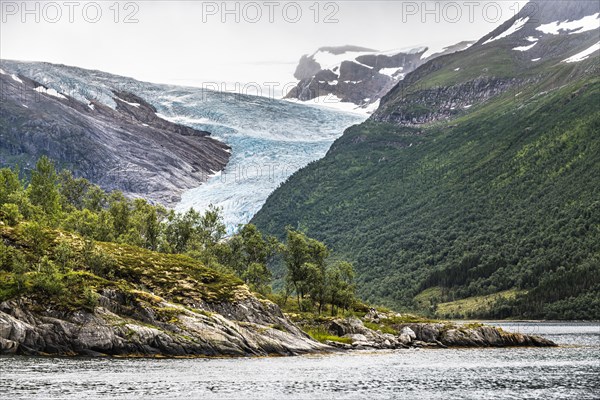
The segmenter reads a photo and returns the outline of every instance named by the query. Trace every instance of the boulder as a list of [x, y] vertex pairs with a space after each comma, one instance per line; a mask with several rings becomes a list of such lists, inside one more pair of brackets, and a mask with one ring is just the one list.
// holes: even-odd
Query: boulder
[[407, 334], [400, 334], [398, 338], [401, 343], [405, 345], [407, 345], [411, 343], [412, 342], [412, 338]]
[[17, 342], [0, 337], [0, 354], [16, 354], [18, 349], [19, 345]]
[[362, 342], [369, 342], [369, 341], [365, 335], [361, 334], [348, 334], [343, 337], [345, 337], [351, 339], [353, 344], [355, 343]]
[[403, 327], [400, 334], [403, 335], [408, 335], [412, 341], [417, 339], [415, 332], [409, 327]]
[[369, 311], [363, 318], [366, 321], [378, 323], [380, 321], [380, 317], [376, 310], [373, 308], [372, 307]]
[[373, 331], [365, 327], [362, 321], [355, 317], [350, 317], [345, 319], [336, 319], [332, 321], [329, 325], [328, 330], [332, 333], [338, 336], [343, 336], [351, 334], [360, 334], [367, 335]]

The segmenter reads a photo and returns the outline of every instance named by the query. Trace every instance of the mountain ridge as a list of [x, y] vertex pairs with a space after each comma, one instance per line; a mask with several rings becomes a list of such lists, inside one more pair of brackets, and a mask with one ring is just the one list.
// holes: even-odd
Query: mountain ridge
[[[332, 146], [326, 157], [298, 172], [272, 194], [253, 221], [264, 232], [280, 234], [276, 226], [294, 225], [329, 244], [340, 256], [355, 262], [362, 298], [393, 307], [458, 318], [599, 318], [598, 288], [599, 262], [597, 189], [592, 182], [598, 176], [600, 163], [597, 158], [600, 84], [597, 78], [600, 67], [597, 50], [569, 62], [574, 56], [595, 48], [600, 28], [579, 32], [543, 33], [536, 28], [565, 17], [564, 5], [569, 3], [547, 3], [543, 9], [545, 18], [527, 28], [511, 29], [522, 16], [517, 16], [466, 50], [429, 61], [412, 71], [382, 98], [380, 107], [365, 123], [348, 129]], [[597, 4], [577, 5], [571, 21], [579, 21], [582, 15], [596, 16]], [[520, 49], [532, 29], [540, 32], [532, 49]], [[465, 299], [479, 306], [465, 310], [447, 305]], [[536, 61], [540, 52], [549, 49], [546, 58]]]
[[380, 98], [408, 73], [427, 61], [439, 56], [461, 50], [474, 43], [466, 41], [443, 48], [439, 52], [424, 46], [405, 49], [382, 51], [351, 45], [339, 46], [325, 46], [310, 54], [302, 55], [293, 76], [300, 81], [286, 94], [286, 98], [307, 102], [318, 100], [324, 97], [337, 99], [335, 101], [357, 105], [356, 110], [363, 110], [367, 112], [371, 109], [376, 107]]
[[[3, 59], [3, 68], [0, 74], [2, 88], [3, 104], [0, 114], [1, 138], [0, 153], [5, 159], [1, 164], [13, 164], [18, 162], [27, 167], [43, 154], [72, 169], [76, 175], [88, 178], [106, 189], [113, 190], [118, 189], [133, 197], [147, 197], [155, 201], [167, 204], [177, 201], [183, 190], [198, 186], [214, 171], [224, 169], [230, 156], [229, 146], [209, 137], [210, 133], [170, 122], [156, 115], [156, 109], [143, 99], [124, 90], [111, 92], [114, 109], [93, 97], [84, 102], [16, 72], [11, 73]], [[155, 153], [150, 159], [149, 148]]]

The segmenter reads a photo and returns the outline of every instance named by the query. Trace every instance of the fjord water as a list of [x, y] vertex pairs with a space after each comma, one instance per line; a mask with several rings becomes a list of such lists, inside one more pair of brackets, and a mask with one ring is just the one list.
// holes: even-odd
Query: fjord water
[[369, 399], [600, 399], [600, 323], [530, 322], [506, 323], [492, 323], [509, 331], [542, 335], [560, 344], [558, 348], [451, 349], [439, 350], [435, 349], [383, 351], [360, 351], [342, 354], [273, 358], [197, 359], [144, 359], [0, 357], [0, 399], [79, 399], [83, 398], [106, 399]]

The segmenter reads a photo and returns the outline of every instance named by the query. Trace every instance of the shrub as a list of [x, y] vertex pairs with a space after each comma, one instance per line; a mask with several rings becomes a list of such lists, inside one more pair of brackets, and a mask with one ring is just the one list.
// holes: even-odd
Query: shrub
[[16, 226], [23, 218], [19, 211], [18, 205], [9, 203], [4, 203], [0, 208], [0, 220], [4, 221], [10, 226]]
[[74, 254], [73, 250], [69, 244], [63, 241], [56, 246], [54, 250], [55, 260], [58, 265], [63, 273], [68, 269], [72, 268], [74, 260]]
[[304, 328], [304, 331], [309, 335], [315, 340], [321, 342], [329, 341], [333, 341], [342, 343], [351, 344], [352, 342], [351, 338], [341, 337], [332, 334], [323, 327], [321, 326], [314, 327]]
[[91, 311], [93, 311], [98, 304], [98, 300], [99, 296], [95, 291], [88, 287], [86, 287], [83, 292], [83, 301], [82, 305], [87, 309]]
[[22, 231], [22, 235], [26, 242], [30, 247], [32, 251], [37, 257], [41, 258], [47, 250], [50, 244], [51, 240], [50, 236], [46, 230], [39, 223], [35, 222], [29, 222], [23, 226]]
[[58, 296], [65, 292], [65, 286], [62, 280], [62, 275], [58, 272], [58, 268], [56, 266], [48, 257], [44, 256], [38, 264], [37, 267], [37, 272], [33, 273], [31, 277], [32, 287], [33, 290], [49, 296]]
[[83, 251], [84, 261], [90, 271], [96, 275], [110, 279], [114, 278], [114, 273], [116, 264], [116, 260], [111, 256], [95, 246], [93, 241], [88, 240], [85, 243]]

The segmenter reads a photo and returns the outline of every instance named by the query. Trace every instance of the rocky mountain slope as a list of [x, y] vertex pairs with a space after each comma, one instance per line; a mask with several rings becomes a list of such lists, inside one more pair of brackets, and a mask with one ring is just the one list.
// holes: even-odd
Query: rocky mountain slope
[[376, 108], [378, 100], [409, 73], [427, 61], [439, 56], [463, 50], [474, 42], [462, 42], [438, 51], [424, 47], [402, 50], [394, 50], [382, 52], [371, 49], [354, 46], [322, 47], [312, 54], [302, 56], [294, 74], [295, 78], [299, 80], [298, 84], [287, 93], [286, 97], [305, 101], [326, 97], [330, 103], [333, 99], [340, 102], [355, 104], [360, 109], [367, 109]]
[[598, 191], [600, 142], [597, 136], [600, 119], [599, 49], [600, 13], [597, 2], [551, 1], [531, 3], [517, 15], [464, 51], [436, 58], [417, 68], [382, 98], [380, 107], [367, 122], [349, 129], [332, 146], [326, 157], [293, 175], [282, 187], [273, 193], [253, 221], [263, 231], [281, 235], [280, 226], [297, 226], [331, 246], [340, 256], [355, 261], [362, 298], [403, 309], [417, 309], [440, 316], [473, 317], [600, 318], [600, 246]]
[[381, 101], [381, 105], [373, 116], [373, 120], [403, 125], [415, 125], [453, 118], [462, 114], [472, 106], [486, 101], [508, 91], [545, 81], [551, 89], [569, 81], [569, 77], [559, 76], [559, 71], [573, 70], [573, 77], [585, 72], [582, 68], [587, 68], [588, 63], [579, 63], [596, 57], [599, 49], [600, 11], [597, 3], [590, 1], [575, 2], [571, 1], [554, 1], [550, 2], [532, 2], [513, 17], [469, 48], [459, 54], [444, 56], [427, 63], [394, 87]]
[[[14, 65], [3, 61], [0, 77], [3, 104], [0, 108], [0, 165], [20, 165], [28, 169], [41, 155], [47, 155], [63, 166], [109, 190], [119, 189], [130, 196], [147, 198], [167, 204], [173, 204], [184, 190], [198, 186], [207, 180], [209, 175], [224, 168], [230, 156], [230, 147], [210, 137], [208, 132], [170, 122], [158, 116], [156, 108], [137, 95], [118, 88], [106, 88], [113, 103], [112, 107], [90, 93], [88, 101], [58, 91], [13, 70]], [[88, 90], [95, 91], [91, 85]]]

